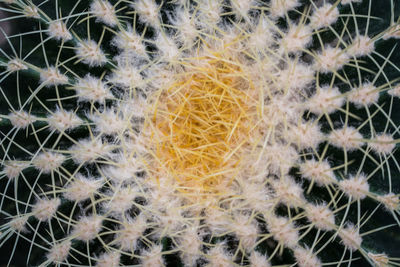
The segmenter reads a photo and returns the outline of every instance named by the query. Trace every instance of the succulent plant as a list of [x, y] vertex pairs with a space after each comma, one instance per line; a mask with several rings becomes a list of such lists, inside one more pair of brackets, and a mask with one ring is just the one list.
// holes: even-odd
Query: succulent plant
[[143, 0], [3, 0], [1, 24], [12, 29], [2, 31], [4, 37], [0, 52], [0, 135], [0, 231], [1, 263], [10, 266], [256, 266], [400, 266], [400, 170], [398, 149], [400, 140], [400, 57], [396, 45], [400, 36], [400, 5], [397, 1], [357, 0], [318, 1], [304, 0], [178, 0], [163, 1]]

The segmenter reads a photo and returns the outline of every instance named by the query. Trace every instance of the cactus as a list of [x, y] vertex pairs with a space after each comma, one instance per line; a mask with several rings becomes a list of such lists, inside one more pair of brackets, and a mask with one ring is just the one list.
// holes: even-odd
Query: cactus
[[398, 48], [400, 4], [394, 0], [339, 0], [335, 1], [263, 0], [78, 0], [4, 0], [0, 10], [7, 15], [0, 21], [11, 26], [12, 32], [2, 31], [5, 41], [0, 50], [1, 133], [0, 212], [0, 231], [1, 263], [10, 266], [280, 266], [315, 267], [322, 266], [400, 266], [400, 175], [399, 154], [400, 132], [399, 101], [400, 93]]

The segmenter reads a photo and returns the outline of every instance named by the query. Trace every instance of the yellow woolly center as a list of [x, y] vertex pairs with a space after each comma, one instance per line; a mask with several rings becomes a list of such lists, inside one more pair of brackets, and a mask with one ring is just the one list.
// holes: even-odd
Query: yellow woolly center
[[249, 145], [249, 136], [257, 126], [257, 112], [258, 94], [239, 63], [226, 59], [219, 54], [214, 54], [213, 56], [195, 59], [194, 63], [187, 63], [184, 67], [185, 71], [184, 75], [180, 74], [173, 84], [164, 89], [160, 90], [152, 112], [153, 116], [149, 121], [149, 127], [151, 134], [151, 145], [157, 168], [152, 168], [152, 176], [159, 180], [171, 178], [175, 179], [181, 192], [189, 194], [221, 194], [235, 177], [246, 147]]

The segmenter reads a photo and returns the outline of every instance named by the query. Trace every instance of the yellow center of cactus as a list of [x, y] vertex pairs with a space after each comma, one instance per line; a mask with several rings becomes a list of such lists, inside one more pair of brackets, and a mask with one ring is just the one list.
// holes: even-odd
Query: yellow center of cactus
[[257, 111], [258, 94], [248, 77], [238, 62], [233, 59], [224, 57], [221, 53], [214, 53], [209, 56], [195, 59], [183, 64], [184, 68], [184, 74], [177, 75], [174, 82], [158, 92], [151, 118], [147, 126], [150, 127], [152, 148], [157, 167], [152, 169], [152, 175], [158, 179], [164, 179], [173, 178], [177, 183], [180, 191], [189, 194], [221, 194], [223, 190], [235, 177], [246, 147], [249, 147], [249, 136], [257, 127], [258, 109]]

